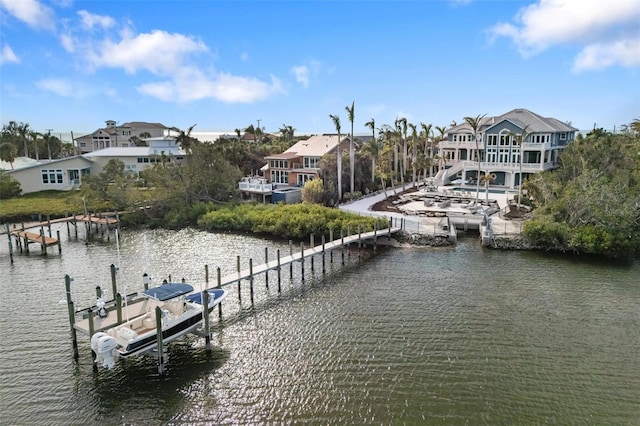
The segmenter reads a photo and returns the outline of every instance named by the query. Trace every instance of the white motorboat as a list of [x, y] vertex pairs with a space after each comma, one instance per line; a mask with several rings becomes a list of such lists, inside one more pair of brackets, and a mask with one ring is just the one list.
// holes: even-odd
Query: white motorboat
[[[125, 321], [109, 328], [102, 327], [91, 337], [91, 348], [95, 352], [97, 364], [109, 369], [113, 367], [117, 358], [127, 358], [144, 354], [158, 349], [158, 316], [156, 312], [156, 307], [160, 308], [160, 319], [163, 345], [194, 331], [203, 323], [204, 315], [208, 315], [226, 296], [226, 290], [218, 288], [205, 290], [208, 294], [208, 305], [206, 310], [203, 306], [203, 292], [194, 293], [191, 285], [183, 283], [168, 283], [146, 290], [128, 308], [135, 307], [136, 314]], [[105, 312], [106, 316], [102, 316], [98, 310], [97, 326], [101, 322], [108, 322], [108, 317], [117, 314], [113, 311]]]

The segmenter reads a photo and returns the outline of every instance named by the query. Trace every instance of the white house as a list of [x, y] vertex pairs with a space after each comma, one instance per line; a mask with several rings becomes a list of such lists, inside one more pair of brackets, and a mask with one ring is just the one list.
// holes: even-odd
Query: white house
[[90, 173], [94, 165], [93, 161], [82, 156], [75, 156], [62, 159], [52, 160], [33, 160], [21, 166], [14, 164], [14, 169], [4, 169], [8, 174], [20, 183], [23, 194], [48, 190], [69, 190], [78, 188], [82, 182], [82, 177]]
[[168, 163], [185, 161], [185, 152], [177, 145], [174, 137], [164, 137], [146, 139], [149, 146], [121, 148], [112, 147], [99, 150], [83, 155], [53, 160], [34, 160], [21, 157], [14, 161], [13, 168], [7, 163], [1, 163], [0, 167], [20, 183], [23, 194], [48, 190], [62, 190], [66, 191], [79, 188], [83, 177], [89, 174], [99, 175], [107, 163], [112, 159], [121, 160], [125, 165], [125, 170], [136, 174], [158, 162], [164, 161]]
[[97, 129], [93, 133], [79, 137], [74, 140], [81, 154], [107, 148], [118, 147], [125, 148], [134, 147], [136, 138], [141, 139], [164, 137], [169, 134], [170, 128], [160, 123], [134, 122], [129, 122], [119, 125], [113, 120], [107, 120], [104, 128]]

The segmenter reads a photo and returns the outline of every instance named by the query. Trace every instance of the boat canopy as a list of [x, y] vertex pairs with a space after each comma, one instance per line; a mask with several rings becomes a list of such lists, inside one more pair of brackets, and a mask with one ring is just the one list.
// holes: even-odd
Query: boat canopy
[[184, 295], [191, 293], [195, 289], [191, 285], [183, 283], [169, 283], [167, 284], [163, 284], [159, 286], [142, 291], [148, 297], [156, 299], [160, 301], [164, 301]]

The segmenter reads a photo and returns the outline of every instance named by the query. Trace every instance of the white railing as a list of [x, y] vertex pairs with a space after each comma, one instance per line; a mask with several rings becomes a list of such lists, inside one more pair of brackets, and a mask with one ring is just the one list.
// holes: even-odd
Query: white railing
[[263, 183], [251, 181], [240, 181], [239, 184], [239, 189], [243, 191], [259, 192], [264, 193], [273, 192], [273, 184], [269, 183]]

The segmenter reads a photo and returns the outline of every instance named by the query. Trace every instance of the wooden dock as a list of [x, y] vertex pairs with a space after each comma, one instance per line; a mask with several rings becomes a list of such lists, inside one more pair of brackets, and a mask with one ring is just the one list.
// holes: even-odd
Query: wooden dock
[[335, 249], [344, 247], [356, 243], [360, 246], [369, 240], [374, 240], [373, 245], [377, 244], [377, 238], [384, 237], [388, 237], [400, 231], [401, 227], [391, 227], [380, 230], [371, 231], [366, 233], [356, 234], [344, 237], [319, 245], [307, 248], [301, 243], [300, 250], [294, 253], [290, 245], [290, 254], [281, 258], [279, 249], [274, 259], [269, 260], [267, 249], [265, 249], [265, 262], [254, 267], [252, 259], [249, 259], [249, 268], [240, 270], [239, 259], [237, 262], [237, 272], [222, 276], [218, 278], [217, 286], [222, 287], [244, 280], [251, 280], [253, 276], [273, 270], [279, 270], [282, 266], [291, 265], [296, 262], [300, 262], [304, 265], [305, 258], [317, 255], [322, 255]]
[[[249, 282], [251, 303], [254, 304], [254, 276], [265, 273], [265, 281], [268, 288], [268, 271], [277, 270], [278, 293], [281, 293], [281, 272], [283, 267], [289, 265], [289, 275], [293, 278], [293, 264], [299, 262], [301, 266], [301, 280], [305, 281], [305, 259], [309, 258], [312, 272], [314, 268], [314, 256], [322, 256], [322, 273], [326, 273], [325, 264], [325, 256], [329, 251], [331, 263], [333, 260], [333, 251], [340, 248], [342, 252], [342, 264], [345, 265], [344, 248], [357, 243], [358, 249], [370, 245], [376, 250], [379, 238], [384, 237], [390, 238], [394, 234], [402, 230], [402, 220], [400, 227], [394, 227], [392, 218], [388, 228], [363, 233], [359, 232], [355, 234], [344, 236], [326, 243], [324, 234], [320, 245], [314, 245], [314, 237], [310, 235], [310, 247], [305, 249], [304, 243], [300, 243], [300, 250], [293, 254], [293, 243], [289, 242], [289, 254], [282, 257], [278, 248], [275, 258], [269, 259], [267, 247], [265, 250], [265, 261], [254, 268], [253, 259], [249, 258], [249, 268], [241, 270], [239, 255], [237, 259], [237, 272], [222, 276], [220, 267], [217, 268], [217, 277], [215, 286], [219, 288], [237, 283], [238, 289], [238, 299], [241, 300], [241, 281], [245, 280]], [[99, 331], [104, 331], [124, 322], [126, 318], [135, 317], [150, 310], [149, 300], [134, 301], [138, 293], [123, 295], [119, 294], [116, 279], [116, 266], [110, 265], [114, 299], [104, 303], [107, 314], [104, 318], [97, 317], [98, 307], [92, 306], [84, 309], [76, 310], [71, 295], [71, 283], [72, 279], [69, 275], [65, 275], [66, 298], [69, 314], [69, 321], [71, 330], [74, 358], [79, 359], [77, 336], [77, 331], [90, 336]], [[162, 327], [158, 326], [158, 348], [159, 374], [163, 374], [165, 361], [162, 346]], [[209, 315], [203, 315], [204, 329], [203, 335], [205, 338], [207, 350], [210, 349]], [[210, 288], [208, 265], [205, 265], [206, 288]], [[156, 306], [156, 323], [161, 324], [161, 310]], [[147, 289], [150, 281], [147, 274], [143, 274], [144, 289]], [[218, 316], [222, 320], [222, 302], [218, 306]], [[100, 297], [103, 293], [100, 287], [96, 287], [96, 297]], [[330, 232], [330, 241], [334, 233]], [[126, 303], [131, 299], [133, 303]]]
[[[71, 234], [70, 223], [74, 228], [76, 241], [78, 238], [78, 223], [84, 223], [88, 240], [92, 232], [92, 225], [96, 234], [100, 232], [103, 237], [106, 231], [107, 241], [110, 237], [110, 228], [118, 225], [119, 221], [118, 213], [108, 213], [104, 214], [96, 214], [76, 215], [50, 220], [26, 223], [18, 225], [14, 224], [12, 230], [8, 223], [0, 233], [8, 234], [10, 259], [13, 264], [13, 251], [12, 236], [15, 240], [16, 248], [21, 252], [30, 253], [29, 244], [40, 244], [42, 254], [48, 255], [46, 248], [57, 245], [59, 254], [61, 254], [60, 234], [57, 230], [57, 237], [53, 237], [51, 227], [52, 224], [61, 223], [66, 223], [68, 236], [71, 238]], [[36, 228], [40, 228], [40, 233], [29, 231]], [[48, 228], [48, 237], [45, 233], [45, 228]]]

